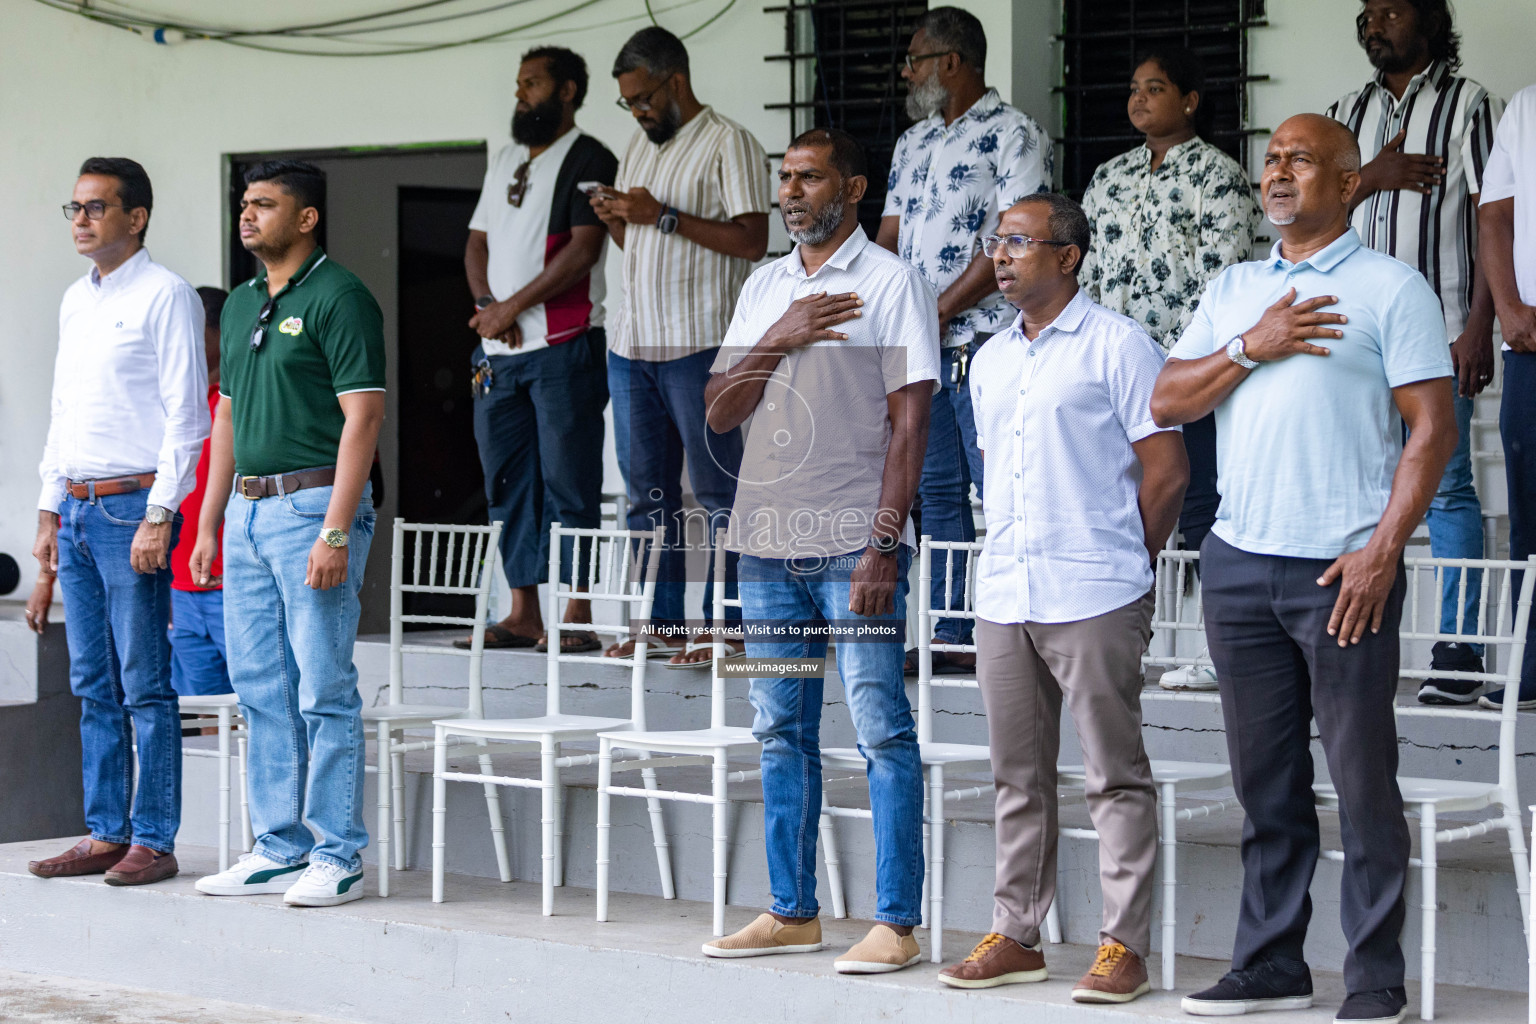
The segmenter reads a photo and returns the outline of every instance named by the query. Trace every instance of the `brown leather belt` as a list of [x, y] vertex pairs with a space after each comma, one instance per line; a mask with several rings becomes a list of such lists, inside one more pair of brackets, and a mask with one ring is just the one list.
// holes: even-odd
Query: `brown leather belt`
[[331, 466], [272, 476], [235, 476], [235, 490], [242, 496], [252, 500], [285, 494], [308, 488], [333, 485], [335, 478], [335, 467]]
[[90, 500], [94, 497], [99, 497], [133, 493], [152, 486], [156, 478], [156, 474], [152, 472], [141, 474], [85, 481], [66, 480], [69, 495], [79, 500]]

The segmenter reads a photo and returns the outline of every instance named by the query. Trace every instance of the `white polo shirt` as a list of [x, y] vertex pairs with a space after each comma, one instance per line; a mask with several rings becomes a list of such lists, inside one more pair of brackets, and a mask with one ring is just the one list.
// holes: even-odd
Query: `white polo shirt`
[[57, 512], [64, 496], [66, 479], [89, 480], [156, 472], [147, 501], [174, 511], [193, 488], [203, 442], [210, 434], [203, 305], [194, 289], [178, 275], [151, 260], [147, 251], [142, 249], [104, 278], [94, 268], [66, 291], [60, 307], [59, 334], [49, 428], [39, 471], [43, 482], [37, 508]]
[[1482, 204], [1515, 198], [1514, 241], [1513, 245], [1516, 280], [1521, 301], [1536, 306], [1536, 84], [1520, 91], [1512, 98], [1498, 127], [1492, 151], [1484, 171], [1480, 200]]
[[977, 445], [987, 455], [983, 501], [987, 532], [976, 583], [976, 612], [983, 618], [996, 623], [1056, 623], [1080, 621], [1110, 612], [1144, 596], [1154, 583], [1139, 506], [1140, 462], [1131, 445], [1159, 431], [1149, 412], [1153, 387], [1164, 360], [1163, 351], [1137, 322], [1094, 303], [1081, 290], [1033, 342], [1022, 333], [1022, 314], [974, 355], [968, 376], [978, 432]]

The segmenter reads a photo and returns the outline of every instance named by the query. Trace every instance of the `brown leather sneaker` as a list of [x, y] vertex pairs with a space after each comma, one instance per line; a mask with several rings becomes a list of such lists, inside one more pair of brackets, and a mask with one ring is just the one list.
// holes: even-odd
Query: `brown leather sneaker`
[[1072, 992], [1072, 1000], [1087, 1003], [1127, 1003], [1151, 990], [1144, 960], [1117, 941], [1100, 945], [1094, 966], [1081, 978]]
[[1017, 941], [998, 933], [988, 933], [961, 963], [951, 965], [940, 971], [939, 980], [950, 987], [978, 989], [1011, 984], [1047, 981], [1048, 973], [1042, 952], [1023, 945]]
[[42, 878], [98, 874], [109, 870], [122, 860], [128, 851], [128, 847], [118, 846], [106, 852], [93, 854], [91, 850], [92, 841], [89, 836], [64, 853], [50, 858], [29, 862], [28, 870], [33, 874]]
[[179, 869], [174, 853], [158, 854], [149, 848], [136, 844], [129, 847], [127, 854], [105, 876], [106, 884], [116, 886], [142, 885], [160, 881], [175, 876]]
[[769, 913], [763, 913], [750, 924], [737, 932], [708, 942], [701, 949], [705, 956], [721, 958], [738, 958], [789, 953], [814, 952], [824, 949], [819, 918], [798, 924], [783, 924]]

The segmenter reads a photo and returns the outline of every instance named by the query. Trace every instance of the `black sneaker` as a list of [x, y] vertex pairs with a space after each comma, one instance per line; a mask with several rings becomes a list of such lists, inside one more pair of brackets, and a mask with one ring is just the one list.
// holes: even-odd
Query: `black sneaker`
[[1270, 957], [1242, 970], [1229, 971], [1216, 985], [1183, 999], [1181, 1005], [1184, 1012], [1195, 1016], [1234, 1016], [1256, 1011], [1306, 1009], [1312, 1006], [1313, 990], [1309, 969], [1304, 962], [1281, 957]]
[[[1517, 695], [1516, 709], [1521, 711], [1536, 710], [1536, 680], [1522, 680]], [[1489, 692], [1478, 700], [1479, 706], [1494, 710], [1502, 710], [1506, 689], [1500, 689]]]
[[1396, 1024], [1404, 1020], [1407, 1001], [1405, 989], [1400, 987], [1350, 994], [1344, 1002], [1335, 1018], [1335, 1024]]
[[[1472, 703], [1476, 698], [1483, 683], [1474, 680], [1439, 678], [1430, 678], [1422, 684], [1418, 697], [1420, 703], [1430, 705], [1460, 705]], [[1483, 659], [1467, 644], [1455, 642], [1437, 642], [1432, 649], [1430, 671], [1484, 672]]]

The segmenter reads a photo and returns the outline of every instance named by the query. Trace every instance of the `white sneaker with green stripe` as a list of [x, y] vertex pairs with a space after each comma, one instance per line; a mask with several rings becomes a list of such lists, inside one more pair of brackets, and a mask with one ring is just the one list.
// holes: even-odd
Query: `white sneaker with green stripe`
[[289, 906], [320, 907], [333, 906], [363, 898], [363, 873], [360, 868], [353, 871], [330, 862], [316, 861], [311, 863], [301, 877], [285, 892], [284, 901]]
[[248, 853], [241, 856], [236, 864], [219, 873], [199, 878], [195, 884], [197, 891], [210, 895], [229, 896], [286, 893], [298, 880], [309, 864], [286, 865], [269, 859], [258, 853]]

